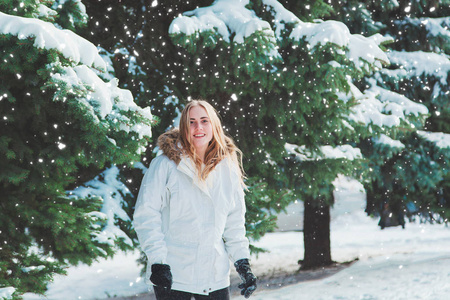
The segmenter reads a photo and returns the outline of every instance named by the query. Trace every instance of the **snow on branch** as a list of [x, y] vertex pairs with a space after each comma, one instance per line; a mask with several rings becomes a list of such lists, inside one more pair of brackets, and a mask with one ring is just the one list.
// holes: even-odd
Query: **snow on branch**
[[271, 28], [268, 23], [259, 19], [249, 10], [245, 8], [249, 1], [230, 0], [224, 1], [218, 0], [210, 6], [198, 8], [192, 11], [185, 12], [184, 14], [173, 21], [169, 29], [170, 34], [184, 33], [189, 36], [195, 33], [209, 30], [213, 31], [216, 30], [223, 37], [225, 41], [230, 42], [230, 34], [235, 33], [234, 41], [238, 43], [243, 43], [244, 39], [256, 31]]
[[38, 9], [37, 13], [34, 14], [34, 17], [41, 18], [53, 18], [57, 16], [57, 12], [54, 10], [49, 8], [45, 5], [41, 3], [38, 5]]
[[408, 18], [404, 20], [399, 20], [395, 22], [398, 23], [410, 26], [412, 24], [418, 27], [423, 26], [426, 28], [427, 33], [428, 37], [443, 37], [449, 40], [450, 36], [450, 32], [448, 28], [450, 25], [450, 17], [446, 17], [436, 18]]
[[133, 242], [115, 223], [115, 218], [125, 221], [130, 221], [129, 217], [122, 207], [127, 204], [126, 203], [122, 196], [131, 195], [131, 193], [127, 187], [118, 178], [120, 171], [115, 165], [102, 173], [94, 179], [75, 189], [67, 192], [70, 198], [76, 199], [79, 198], [85, 198], [94, 195], [100, 197], [103, 201], [101, 212], [92, 212], [86, 215], [94, 219], [105, 220], [106, 224], [100, 231], [96, 232], [95, 237], [94, 237], [99, 243], [114, 246], [118, 239], [122, 239], [125, 243], [131, 247], [133, 246]]
[[[369, 64], [373, 65], [378, 68], [382, 68], [382, 64], [390, 62], [385, 54], [378, 46], [391, 39], [378, 34], [371, 37], [365, 37], [361, 35], [351, 34], [346, 25], [341, 22], [333, 21], [328, 21], [317, 23], [309, 23], [303, 22], [291, 12], [284, 8], [277, 0], [262, 0], [274, 17], [274, 30], [267, 21], [259, 18], [254, 11], [248, 9], [249, 0], [217, 0], [211, 6], [198, 8], [192, 11], [186, 12], [181, 16], [174, 19], [169, 28], [169, 34], [184, 34], [189, 37], [202, 32], [210, 31], [219, 34], [226, 42], [230, 43], [233, 34], [235, 43], [244, 43], [245, 39], [257, 32], [263, 32], [273, 46], [277, 45], [277, 38], [282, 39], [281, 33], [285, 28], [285, 24], [295, 25], [289, 37], [298, 41], [304, 38], [308, 43], [312, 52], [317, 45], [331, 43], [336, 45], [342, 49], [342, 54], [344, 54], [355, 64], [356, 68], [361, 69]], [[276, 47], [266, 47], [267, 55], [271, 57], [280, 57]]]
[[371, 37], [366, 37], [356, 34], [351, 34], [346, 25], [340, 22], [331, 20], [319, 23], [306, 23], [299, 20], [289, 37], [297, 41], [303, 38], [309, 43], [309, 47], [312, 51], [316, 46], [320, 44], [332, 43], [343, 49], [348, 49], [345, 54], [349, 60], [353, 62], [358, 69], [362, 69], [367, 62], [374, 65], [381, 70], [382, 67], [382, 63], [388, 63], [389, 61], [387, 56], [379, 47], [379, 43], [386, 41], [386, 39], [382, 39], [381, 35], [377, 34]]
[[426, 106], [415, 102], [402, 95], [382, 88], [376, 85], [375, 80], [368, 80], [372, 87], [362, 92], [355, 86], [349, 77], [348, 83], [350, 87], [349, 94], [338, 93], [340, 99], [347, 102], [353, 98], [359, 103], [352, 107], [352, 113], [348, 116], [348, 120], [353, 122], [360, 123], [367, 125], [373, 124], [380, 127], [392, 127], [400, 125], [401, 121], [410, 124], [408, 118], [411, 116], [419, 117], [428, 114], [428, 110]]
[[271, 11], [274, 18], [275, 30], [275, 34], [278, 39], [282, 39], [281, 38], [282, 33], [285, 28], [285, 24], [296, 23], [302, 22], [295, 14], [288, 10], [284, 8], [284, 6], [276, 0], [264, 0], [262, 1], [269, 9], [267, 10]]
[[359, 148], [355, 148], [349, 145], [341, 145], [334, 147], [327, 145], [319, 147], [322, 154], [313, 153], [304, 146], [298, 146], [293, 144], [285, 143], [285, 149], [289, 155], [293, 155], [300, 161], [307, 161], [327, 159], [342, 159], [353, 160], [362, 158], [361, 152]]
[[377, 98], [377, 94], [367, 91], [358, 98], [358, 104], [352, 107], [351, 112], [348, 117], [348, 120], [353, 122], [360, 123], [367, 125], [372, 124], [381, 127], [394, 127], [400, 125], [400, 119], [398, 116], [385, 114], [384, 111], [385, 105]]
[[345, 53], [349, 60], [354, 62], [355, 66], [359, 69], [363, 68], [366, 63], [374, 64], [377, 68], [382, 68], [382, 63], [388, 63], [389, 61], [387, 56], [378, 46], [393, 39], [377, 34], [370, 37], [366, 37], [356, 34], [352, 34], [344, 23], [336, 21], [328, 21], [316, 23], [303, 22], [291, 12], [285, 8], [277, 0], [263, 0], [264, 4], [269, 7], [274, 17], [276, 27], [275, 32], [277, 37], [281, 39], [281, 33], [285, 26], [284, 24], [294, 24], [294, 28], [290, 34], [290, 38], [298, 41], [304, 38], [308, 43], [312, 52], [317, 45], [331, 43], [336, 45], [343, 49], [349, 50]]
[[441, 132], [435, 132], [417, 131], [418, 135], [427, 140], [433, 143], [439, 148], [450, 148], [450, 134]]
[[71, 87], [69, 90], [73, 90], [82, 89], [86, 91], [87, 97], [78, 97], [77, 100], [84, 105], [91, 114], [93, 119], [99, 122], [98, 116], [102, 119], [109, 118], [120, 124], [119, 129], [126, 132], [136, 132], [141, 140], [145, 136], [151, 137], [152, 133], [150, 124], [146, 124], [142, 122], [134, 122], [127, 116], [123, 112], [131, 112], [136, 113], [144, 117], [148, 120], [152, 120], [152, 115], [149, 107], [141, 108], [134, 102], [132, 94], [129, 90], [119, 88], [117, 79], [115, 78], [108, 82], [104, 82], [92, 69], [84, 65], [75, 66], [75, 67], [62, 67], [63, 72], [53, 74], [52, 78], [56, 81], [62, 81]]
[[402, 142], [393, 139], [384, 134], [379, 135], [381, 136], [372, 139], [374, 143], [378, 144], [382, 144], [390, 146], [392, 148], [396, 148], [401, 149], [405, 148], [405, 146]]
[[2, 287], [4, 288], [0, 288], [0, 298], [3, 299], [11, 299], [13, 294], [16, 290], [14, 287]]
[[[241, 44], [249, 37], [256, 32], [263, 32], [275, 46], [276, 40], [269, 23], [257, 17], [254, 12], [245, 7], [249, 4], [249, 0], [217, 0], [211, 6], [198, 8], [192, 11], [186, 12], [181, 16], [174, 19], [170, 26], [169, 31], [170, 34], [178, 34], [182, 33], [188, 36], [207, 31], [213, 31], [218, 33], [226, 42], [231, 43], [230, 37], [234, 34], [233, 42]], [[279, 56], [278, 52], [273, 47], [269, 47], [269, 56]]]
[[400, 118], [401, 119], [406, 119], [405, 115], [414, 115], [416, 116], [428, 114], [428, 109], [425, 105], [415, 102], [400, 94], [380, 87], [373, 84], [369, 90], [374, 92], [378, 94], [381, 101], [385, 103], [384, 111]]
[[[438, 77], [442, 86], [447, 86], [447, 78], [450, 71], [450, 61], [448, 56], [429, 52], [417, 51], [413, 52], [397, 51], [388, 52], [390, 63], [399, 65], [401, 68], [396, 71], [402, 75], [406, 69], [409, 77], [419, 77], [422, 75]], [[394, 72], [397, 70], [390, 70], [391, 74]]]
[[34, 38], [34, 46], [41, 49], [54, 49], [58, 51], [65, 57], [72, 60], [76, 63], [80, 63], [104, 70], [106, 66], [95, 45], [69, 30], [64, 30], [56, 28], [53, 24], [40, 20], [10, 15], [0, 12], [0, 34], [7, 34], [16, 36], [20, 39]]

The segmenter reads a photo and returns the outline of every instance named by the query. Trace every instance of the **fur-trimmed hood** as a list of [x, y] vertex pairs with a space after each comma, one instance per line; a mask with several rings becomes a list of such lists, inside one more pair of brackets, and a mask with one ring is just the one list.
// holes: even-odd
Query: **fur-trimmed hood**
[[[178, 166], [180, 162], [184, 153], [183, 149], [179, 141], [180, 132], [178, 128], [174, 128], [164, 133], [159, 136], [157, 141], [157, 145], [164, 155], [166, 155], [169, 159], [174, 161]], [[231, 153], [235, 152], [236, 147], [233, 142], [231, 138], [225, 135], [225, 141], [227, 149], [227, 153]]]
[[177, 165], [180, 163], [182, 154], [182, 149], [180, 144], [178, 140], [180, 133], [179, 128], [174, 128], [159, 136], [157, 143], [158, 146], [163, 153], [165, 155], [171, 160], [175, 162]]

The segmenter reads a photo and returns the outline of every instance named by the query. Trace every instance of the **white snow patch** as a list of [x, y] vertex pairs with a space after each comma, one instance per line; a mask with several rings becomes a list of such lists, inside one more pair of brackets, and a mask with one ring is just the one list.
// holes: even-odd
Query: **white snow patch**
[[397, 148], [401, 149], [405, 148], [405, 145], [401, 142], [397, 140], [393, 140], [393, 139], [389, 137], [384, 134], [381, 134], [380, 137], [376, 138], [373, 138], [373, 141], [378, 144], [383, 144], [388, 145], [393, 148]]
[[408, 117], [412, 115], [416, 116], [420, 116], [428, 114], [428, 110], [425, 105], [409, 100], [408, 98], [402, 95], [382, 88], [376, 85], [375, 79], [369, 80], [371, 87], [362, 93], [349, 79], [348, 83], [350, 87], [350, 91], [348, 94], [338, 93], [339, 98], [345, 101], [348, 101], [354, 97], [358, 104], [352, 107], [352, 113], [348, 116], [348, 120], [358, 123], [362, 123], [366, 125], [374, 124], [380, 127], [391, 127], [400, 125], [401, 120], [409, 124]]
[[355, 66], [359, 69], [363, 68], [367, 62], [374, 65], [378, 68], [382, 68], [382, 63], [388, 63], [389, 61], [385, 53], [378, 47], [381, 42], [386, 40], [381, 35], [377, 35], [370, 37], [365, 37], [361, 35], [351, 34], [346, 25], [337, 21], [330, 20], [328, 21], [317, 23], [307, 23], [299, 21], [291, 33], [290, 38], [297, 40], [304, 38], [309, 44], [311, 51], [319, 44], [333, 43], [343, 49], [348, 48], [346, 55], [350, 61], [354, 62]]
[[285, 148], [288, 154], [294, 154], [297, 159], [301, 161], [313, 160], [330, 159], [342, 159], [342, 158], [350, 160], [359, 159], [363, 157], [359, 148], [352, 147], [351, 145], [339, 145], [334, 147], [327, 145], [319, 147], [322, 154], [313, 153], [307, 149], [305, 145], [299, 146], [293, 144], [285, 143]]
[[344, 23], [336, 21], [329, 21], [313, 23], [303, 22], [291, 12], [284, 8], [277, 0], [264, 0], [263, 2], [274, 17], [274, 30], [268, 22], [259, 18], [254, 11], [247, 9], [248, 0], [217, 0], [210, 6], [198, 8], [174, 19], [169, 28], [169, 34], [178, 34], [182, 33], [196, 40], [196, 34], [207, 31], [215, 32], [222, 37], [224, 41], [231, 43], [231, 36], [235, 34], [233, 42], [240, 44], [256, 32], [263, 32], [273, 46], [266, 49], [268, 57], [280, 57], [277, 48], [277, 37], [279, 40], [286, 23], [290, 23], [294, 27], [289, 37], [294, 40], [300, 40], [304, 38], [309, 44], [309, 48], [313, 51], [316, 46], [320, 44], [332, 43], [338, 46], [341, 50], [358, 69], [366, 67], [368, 62], [378, 68], [382, 68], [382, 63], [389, 63], [388, 56], [379, 48], [379, 44], [391, 39], [378, 34], [371, 37], [365, 37], [361, 35], [352, 34]]
[[5, 288], [0, 288], [0, 298], [4, 299], [8, 299], [12, 298], [12, 294], [14, 293], [16, 289], [12, 287], [3, 287]]
[[399, 65], [403, 67], [397, 71], [402, 73], [402, 69], [406, 70], [410, 77], [419, 77], [423, 74], [424, 75], [433, 76], [440, 79], [441, 85], [446, 86], [447, 84], [447, 77], [450, 71], [450, 59], [445, 55], [441, 55], [436, 53], [419, 51], [412, 52], [398, 51], [393, 51], [388, 53], [388, 56], [391, 63]]
[[120, 172], [116, 165], [104, 171], [100, 176], [99, 176], [80, 187], [68, 192], [71, 196], [71, 198], [83, 198], [94, 195], [100, 197], [103, 201], [101, 212], [92, 212], [87, 215], [91, 217], [106, 220], [106, 225], [102, 230], [96, 233], [95, 238], [100, 243], [114, 246], [117, 239], [123, 239], [124, 242], [130, 246], [134, 245], [131, 240], [115, 223], [116, 218], [126, 221], [130, 221], [129, 217], [123, 209], [124, 201], [123, 196], [131, 194], [127, 187], [118, 179], [119, 172]]
[[43, 49], [55, 49], [62, 53], [67, 58], [71, 59], [76, 63], [80, 63], [102, 69], [106, 68], [105, 62], [99, 54], [97, 48], [90, 42], [69, 30], [64, 30], [56, 28], [53, 24], [36, 19], [20, 17], [7, 14], [0, 12], [0, 33], [5, 34], [10, 34], [16, 36], [20, 39], [26, 39], [30, 37], [34, 37], [34, 46]]
[[[68, 86], [73, 86], [72, 90], [76, 90], [80, 87], [84, 88], [87, 92], [87, 97], [77, 97], [78, 102], [85, 104], [85, 108], [91, 113], [93, 119], [99, 122], [98, 115], [102, 120], [107, 117], [114, 118], [121, 123], [119, 129], [128, 132], [136, 132], [141, 140], [145, 136], [151, 137], [151, 126], [141, 123], [134, 124], [125, 116], [121, 113], [129, 111], [137, 112], [149, 120], [153, 118], [149, 107], [143, 108], [139, 107], [134, 101], [133, 96], [129, 90], [119, 88], [117, 79], [115, 78], [108, 82], [104, 82], [92, 69], [84, 65], [80, 65], [73, 67], [63, 67], [63, 73], [57, 73], [53, 74], [52, 79], [64, 81]], [[111, 140], [113, 144], [116, 142]]]
[[[244, 43], [244, 40], [256, 32], [263, 32], [273, 45], [276, 45], [276, 40], [269, 23], [258, 18], [253, 11], [246, 8], [249, 3], [249, 0], [216, 0], [211, 6], [198, 8], [192, 11], [185, 12], [182, 16], [175, 18], [172, 22], [169, 28], [169, 34], [175, 34], [184, 33], [185, 35], [190, 36], [200, 32], [209, 31], [217, 32], [226, 42], [231, 43], [230, 37], [234, 34], [233, 42], [240, 44]], [[274, 47], [270, 47], [268, 54], [270, 56], [280, 56]]]
[[441, 132], [435, 132], [417, 131], [418, 135], [422, 137], [431, 142], [435, 143], [437, 147], [442, 148], [450, 148], [450, 134]]

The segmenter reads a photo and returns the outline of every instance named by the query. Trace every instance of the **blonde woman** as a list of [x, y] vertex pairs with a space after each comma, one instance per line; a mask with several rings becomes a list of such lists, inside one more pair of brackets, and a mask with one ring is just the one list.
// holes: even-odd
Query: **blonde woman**
[[239, 286], [242, 295], [248, 298], [256, 288], [256, 278], [250, 269], [249, 260], [249, 243], [245, 235], [245, 210], [241, 153], [232, 140], [224, 134], [220, 120], [214, 108], [208, 102], [195, 100], [188, 103], [181, 114], [179, 130], [174, 129], [160, 136], [158, 140], [158, 145], [163, 154], [153, 159], [142, 181], [134, 214], [134, 225], [142, 248], [148, 259], [147, 277], [151, 281], [157, 300], [211, 299], [220, 300], [230, 299], [229, 290], [230, 258], [243, 282]]

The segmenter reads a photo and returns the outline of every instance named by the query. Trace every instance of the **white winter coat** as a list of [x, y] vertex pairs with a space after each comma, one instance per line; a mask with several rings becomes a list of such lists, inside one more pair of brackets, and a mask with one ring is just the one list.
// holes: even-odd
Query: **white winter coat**
[[222, 160], [209, 175], [205, 182], [199, 181], [194, 165], [188, 157], [182, 157], [178, 165], [164, 154], [153, 159], [143, 179], [137, 201], [134, 216], [134, 225], [142, 249], [148, 258], [147, 283], [151, 284], [148, 280], [151, 271], [150, 266], [155, 263], [169, 264], [173, 275], [173, 285], [171, 289], [199, 294], [206, 294], [229, 286], [230, 258], [232, 262], [249, 257], [249, 242], [245, 236], [244, 217], [245, 213], [244, 192], [237, 174], [229, 159]]

